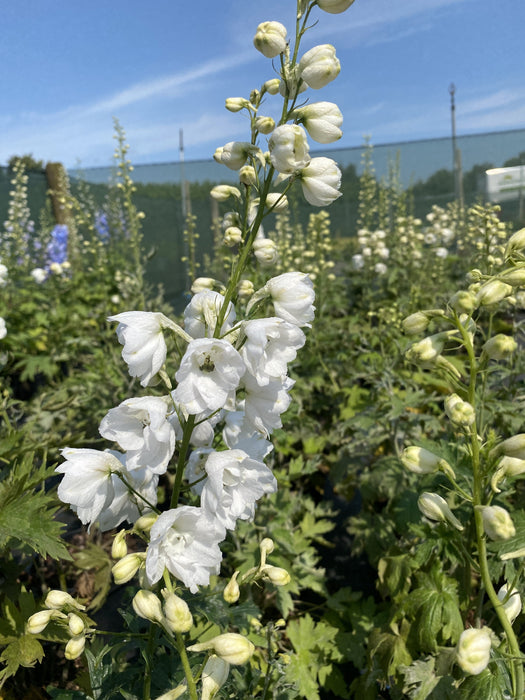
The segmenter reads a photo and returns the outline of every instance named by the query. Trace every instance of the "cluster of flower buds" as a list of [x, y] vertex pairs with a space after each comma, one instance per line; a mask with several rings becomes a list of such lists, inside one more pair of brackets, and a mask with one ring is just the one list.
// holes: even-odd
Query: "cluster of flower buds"
[[30, 616], [26, 624], [26, 632], [37, 635], [42, 633], [51, 621], [57, 622], [61, 627], [65, 628], [70, 636], [65, 648], [65, 657], [69, 660], [73, 660], [79, 657], [84, 651], [86, 640], [86, 626], [88, 619], [83, 613], [85, 606], [81, 605], [69, 593], [59, 590], [50, 590], [44, 601], [45, 609]]

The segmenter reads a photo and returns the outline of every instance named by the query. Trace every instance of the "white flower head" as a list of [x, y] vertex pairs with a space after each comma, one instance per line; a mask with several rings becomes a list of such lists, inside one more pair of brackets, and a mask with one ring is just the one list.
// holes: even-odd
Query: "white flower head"
[[188, 459], [185, 471], [185, 477], [191, 486], [191, 490], [199, 496], [202, 492], [207, 476], [205, 468], [206, 461], [211, 453], [215, 451], [212, 447], [198, 447], [192, 451]]
[[178, 385], [172, 394], [176, 402], [189, 414], [193, 415], [206, 412], [211, 413], [225, 406], [229, 399], [233, 398], [236, 389], [245, 371], [245, 367], [241, 357], [231, 344], [225, 340], [210, 338], [198, 338], [190, 342], [182, 359], [179, 369], [175, 375]]
[[305, 131], [301, 126], [287, 124], [278, 127], [274, 130], [269, 140], [270, 159], [272, 164], [279, 173], [286, 174], [291, 174], [306, 167], [310, 161], [309, 148]]
[[201, 494], [201, 508], [211, 520], [216, 520], [226, 529], [233, 530], [237, 519], [248, 520], [252, 519], [255, 511], [255, 503], [262, 495], [275, 492], [277, 488], [277, 482], [270, 469], [263, 463], [249, 457], [243, 450], [236, 449], [217, 452], [212, 452], [206, 461], [205, 468], [208, 476]]
[[[195, 294], [184, 310], [184, 328], [192, 338], [213, 337], [218, 317], [222, 307], [225, 302], [224, 296], [217, 292], [209, 290], [203, 290]], [[233, 326], [236, 316], [235, 309], [230, 301], [227, 310], [223, 324], [221, 328], [221, 334], [229, 331]]]
[[102, 420], [99, 429], [100, 434], [107, 439], [116, 442], [123, 450], [127, 451], [126, 468], [132, 470], [147, 467], [152, 473], [163, 474], [166, 470], [175, 448], [175, 441], [176, 437], [174, 427], [167, 419], [168, 406], [166, 397], [140, 397], [125, 400], [117, 407], [110, 410]]
[[280, 318], [264, 318], [245, 322], [241, 328], [247, 340], [242, 347], [240, 352], [248, 371], [254, 376], [258, 384], [263, 385], [268, 384], [271, 379], [284, 379], [287, 374], [287, 365], [296, 358], [297, 350], [303, 346], [306, 339], [304, 334], [299, 327]]
[[273, 444], [265, 438], [265, 433], [258, 431], [245, 419], [244, 406], [244, 402], [241, 402], [240, 410], [228, 412], [225, 417], [225, 424], [222, 433], [223, 439], [226, 445], [230, 449], [241, 449], [254, 459], [261, 461], [273, 450]]
[[0, 263], [0, 286], [4, 286], [7, 284], [8, 274], [8, 269], [4, 264]]
[[273, 240], [262, 237], [255, 238], [253, 245], [253, 251], [258, 262], [264, 267], [268, 267], [276, 263], [279, 257], [277, 245]]
[[6, 337], [7, 333], [7, 329], [5, 319], [2, 317], [0, 317], [0, 340]]
[[261, 387], [248, 372], [243, 379], [243, 384], [245, 391], [244, 407], [247, 422], [256, 430], [266, 435], [271, 434], [274, 429], [282, 427], [281, 414], [287, 410], [291, 402], [291, 398], [288, 393], [296, 382], [288, 377], [283, 381], [279, 380], [272, 381]]
[[30, 274], [33, 279], [36, 283], [40, 284], [46, 280], [47, 276], [47, 274], [45, 270], [41, 268], [34, 268], [31, 272]]
[[276, 316], [290, 323], [300, 326], [309, 326], [314, 317], [315, 308], [313, 304], [315, 297], [312, 281], [306, 273], [294, 271], [285, 273], [270, 279], [260, 290], [253, 295], [247, 307], [248, 313], [255, 303], [268, 296], [272, 299]]
[[123, 345], [122, 356], [128, 367], [131, 377], [138, 377], [142, 386], [146, 387], [163, 365], [166, 359], [167, 349], [162, 329], [170, 325], [169, 319], [161, 313], [156, 312], [130, 311], [108, 317], [108, 321], [117, 321], [118, 325], [116, 331], [119, 342]]
[[339, 191], [342, 173], [334, 160], [324, 157], [316, 157], [311, 160], [307, 167], [301, 170], [299, 177], [305, 198], [312, 206], [327, 206], [343, 194]]
[[287, 47], [287, 31], [283, 24], [276, 21], [267, 21], [258, 25], [253, 41], [255, 48], [268, 58], [274, 58], [285, 51]]
[[[132, 522], [138, 518], [143, 512], [156, 503], [156, 489], [158, 477], [147, 472], [140, 470], [133, 475], [127, 471], [124, 463], [125, 455], [112, 451], [102, 451], [84, 448], [78, 449], [66, 448], [61, 452], [67, 461], [57, 467], [56, 471], [64, 475], [58, 487], [58, 496], [64, 503], [69, 503], [83, 524], [92, 524], [97, 521], [101, 530], [107, 530], [116, 527], [125, 520]], [[139, 495], [131, 493], [117, 474], [121, 474]], [[141, 500], [139, 496], [145, 497], [146, 501]]]
[[205, 518], [200, 508], [189, 506], [181, 506], [177, 508], [162, 512], [150, 530], [150, 543], [147, 550], [146, 561], [146, 576], [152, 586], [162, 578], [165, 567], [193, 593], [198, 593], [198, 585], [207, 585], [211, 575], [218, 574], [222, 557], [219, 543], [224, 537], [224, 532], [213, 528], [209, 520]]

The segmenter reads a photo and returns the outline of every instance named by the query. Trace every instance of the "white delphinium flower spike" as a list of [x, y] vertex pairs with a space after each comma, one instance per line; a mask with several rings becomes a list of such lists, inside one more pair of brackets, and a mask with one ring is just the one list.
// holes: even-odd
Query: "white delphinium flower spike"
[[296, 358], [297, 350], [303, 346], [306, 339], [302, 330], [296, 325], [275, 317], [252, 320], [242, 324], [242, 332], [247, 340], [241, 348], [240, 353], [248, 370], [255, 378], [258, 384], [267, 385], [271, 379], [278, 379], [283, 380], [287, 374], [287, 365]]
[[178, 385], [172, 394], [175, 400], [187, 414], [193, 415], [205, 412], [212, 412], [224, 407], [229, 399], [233, 399], [241, 378], [245, 372], [245, 366], [241, 357], [231, 344], [225, 340], [209, 338], [201, 338], [190, 341], [175, 377]]
[[174, 427], [167, 419], [168, 405], [167, 401], [169, 397], [140, 397], [125, 400], [117, 407], [110, 410], [102, 420], [99, 429], [101, 436], [116, 443], [127, 452], [126, 467], [130, 470], [146, 467], [153, 473], [162, 474], [166, 471], [168, 463], [174, 453], [176, 437]]
[[[224, 302], [224, 297], [217, 292], [208, 290], [203, 290], [194, 295], [194, 296], [184, 310], [184, 328], [192, 338], [213, 337], [218, 317]], [[235, 310], [231, 301], [228, 305], [227, 311], [221, 330], [222, 335], [232, 328], [236, 317]]]
[[151, 529], [146, 558], [146, 574], [151, 586], [162, 578], [165, 567], [193, 593], [198, 593], [198, 585], [207, 585], [211, 576], [219, 573], [222, 554], [218, 544], [224, 537], [224, 530], [215, 530], [200, 508], [189, 506], [182, 506], [161, 513]]
[[123, 345], [122, 356], [128, 367], [131, 377], [138, 377], [142, 386], [146, 386], [162, 367], [166, 359], [167, 349], [163, 334], [163, 328], [169, 328], [188, 340], [192, 339], [180, 327], [160, 312], [129, 311], [108, 317], [108, 321], [117, 321], [118, 325], [116, 331], [119, 342]]
[[208, 477], [204, 485], [201, 495], [201, 507], [204, 513], [213, 521], [217, 520], [225, 529], [234, 530], [237, 519], [248, 520], [253, 519], [256, 501], [265, 494], [276, 492], [277, 482], [270, 469], [263, 463], [249, 457], [243, 450], [236, 449], [218, 452], [212, 452], [208, 457], [205, 464], [205, 469]]

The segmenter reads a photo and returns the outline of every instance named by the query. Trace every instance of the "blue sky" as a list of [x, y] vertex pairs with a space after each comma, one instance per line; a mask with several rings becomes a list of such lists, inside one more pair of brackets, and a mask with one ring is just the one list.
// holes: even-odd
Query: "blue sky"
[[[216, 147], [229, 141], [247, 139], [245, 117], [225, 111], [225, 97], [249, 95], [250, 90], [274, 75], [271, 62], [253, 48], [252, 41], [258, 22], [280, 20], [293, 35], [295, 0], [149, 0], [49, 0], [21, 0], [3, 5], [0, 57], [2, 68], [2, 98], [0, 110], [0, 165], [12, 155], [30, 153], [42, 160], [61, 160], [67, 167], [111, 165], [113, 149], [113, 117], [118, 117], [127, 134], [133, 163], [178, 161], [180, 127], [184, 130], [186, 160], [210, 159]], [[333, 43], [342, 66], [339, 78], [321, 91], [309, 91], [309, 101], [326, 100], [336, 102], [344, 113], [343, 137], [335, 146], [359, 146], [367, 133], [375, 144], [450, 135], [450, 82], [456, 84], [456, 118], [458, 135], [525, 127], [524, 41], [525, 3], [521, 0], [386, 0], [357, 0], [346, 13], [333, 16], [316, 9], [313, 16], [320, 21], [304, 38], [304, 51], [319, 43]], [[278, 109], [278, 96], [268, 101], [268, 113]]]

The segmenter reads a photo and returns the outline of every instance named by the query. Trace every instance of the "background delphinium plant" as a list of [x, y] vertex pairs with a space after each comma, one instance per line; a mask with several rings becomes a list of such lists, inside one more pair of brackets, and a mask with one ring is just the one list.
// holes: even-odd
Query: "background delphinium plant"
[[[523, 512], [520, 506], [523, 398], [514, 385], [522, 380], [523, 365], [517, 348], [523, 337], [520, 327], [513, 326], [514, 293], [524, 284], [523, 255], [524, 235], [522, 231], [514, 234], [498, 252], [499, 262], [490, 257], [484, 268], [470, 271], [468, 285], [434, 308], [414, 312], [402, 321], [408, 336], [431, 332], [424, 339], [410, 342], [405, 353], [420, 378], [434, 377], [441, 387], [439, 405], [442, 413], [440, 433], [422, 428], [419, 439], [400, 443], [398, 463], [384, 461], [383, 480], [397, 479], [396, 489], [388, 494], [387, 516], [391, 522], [390, 547], [383, 537], [383, 551], [376, 554], [380, 591], [387, 603], [384, 625], [376, 625], [368, 640], [369, 672], [353, 686], [367, 697], [375, 697], [378, 680], [388, 697], [523, 697], [523, 656], [520, 650], [522, 635], [519, 619], [523, 589]], [[352, 530], [357, 533], [358, 517]]]
[[[299, 0], [294, 43], [288, 41], [286, 28], [276, 21], [259, 25], [253, 43], [266, 57], [280, 60], [280, 78], [271, 79], [247, 98], [229, 98], [225, 105], [232, 111], [245, 110], [250, 117], [250, 142], [231, 142], [216, 151], [216, 160], [239, 172], [239, 187], [219, 185], [211, 193], [218, 201], [230, 198], [237, 216], [234, 237], [238, 252], [222, 295], [206, 287], [195, 293], [185, 310], [181, 326], [162, 312], [135, 309], [112, 315], [129, 373], [145, 388], [153, 384], [161, 389], [124, 400], [106, 414], [99, 426], [100, 434], [125, 451], [67, 448], [61, 451], [65, 460], [56, 470], [63, 475], [58, 491], [61, 499], [71, 504], [82, 522], [106, 530], [132, 523], [115, 537], [113, 574], [117, 584], [128, 584], [138, 573], [139, 587], [123, 616], [131, 629], [113, 649], [123, 660], [131, 640], [140, 647], [146, 669], [109, 667], [103, 660], [108, 648], [86, 647], [86, 639], [98, 634], [80, 606], [64, 593], [28, 622], [28, 630], [44, 637], [49, 624], [70, 630], [65, 656], [74, 660], [86, 649], [90, 670], [91, 693], [100, 682], [107, 696], [143, 678], [141, 697], [177, 697], [184, 692], [192, 698], [213, 696], [222, 684], [227, 692], [248, 697], [268, 697], [270, 693], [316, 697], [316, 669], [308, 669], [309, 690], [297, 680], [298, 665], [288, 677], [284, 671], [282, 627], [287, 624], [271, 617], [260, 622], [249, 595], [244, 604], [235, 605], [244, 589], [264, 584], [281, 587], [291, 579], [287, 570], [271, 563], [275, 544], [269, 535], [258, 540], [254, 566], [234, 571], [229, 583], [218, 578], [222, 557], [220, 546], [239, 521], [251, 521], [258, 499], [277, 490], [277, 480], [264, 459], [271, 463], [269, 436], [282, 425], [281, 414], [290, 406], [292, 382], [287, 369], [306, 340], [302, 327], [309, 326], [314, 316], [312, 280], [303, 272], [290, 271], [270, 278], [258, 288], [243, 277], [253, 257], [270, 272], [277, 258], [275, 244], [260, 228], [266, 215], [285, 204], [287, 191], [298, 181], [307, 200], [316, 206], [327, 206], [339, 196], [340, 170], [330, 158], [311, 158], [305, 129], [324, 143], [339, 139], [342, 116], [332, 103], [298, 104], [299, 94], [310, 88], [317, 90], [338, 76], [339, 64], [332, 45], [317, 46], [300, 56], [299, 47], [314, 8], [336, 13], [346, 11], [351, 1]], [[282, 98], [281, 117], [276, 121], [260, 113], [264, 97], [279, 93]], [[128, 553], [127, 539], [139, 548]], [[165, 500], [157, 501], [160, 482]], [[250, 297], [237, 310], [233, 303]]]

